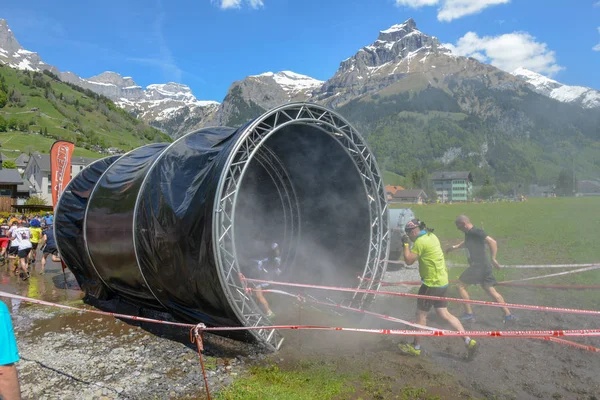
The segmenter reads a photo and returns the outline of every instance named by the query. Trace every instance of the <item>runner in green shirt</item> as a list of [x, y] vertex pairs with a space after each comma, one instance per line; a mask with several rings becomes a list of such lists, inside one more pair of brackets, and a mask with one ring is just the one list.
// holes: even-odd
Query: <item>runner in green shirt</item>
[[[405, 229], [406, 234], [403, 238], [403, 249], [405, 262], [408, 266], [419, 260], [419, 271], [422, 283], [418, 293], [422, 295], [445, 297], [448, 286], [448, 275], [443, 252], [438, 238], [433, 233], [426, 230], [426, 225], [417, 219], [413, 219], [406, 224]], [[463, 326], [457, 318], [447, 310], [447, 300], [434, 300], [418, 298], [417, 303], [416, 319], [417, 324], [426, 326], [428, 313], [433, 305], [438, 316], [444, 320], [455, 330], [461, 332], [465, 331]], [[404, 353], [416, 356], [421, 356], [421, 338], [416, 335], [413, 344], [398, 344], [399, 349]], [[464, 340], [468, 351], [467, 358], [472, 359], [478, 350], [478, 346], [475, 340], [465, 336]], [[414, 244], [412, 251], [409, 246], [409, 238]]]

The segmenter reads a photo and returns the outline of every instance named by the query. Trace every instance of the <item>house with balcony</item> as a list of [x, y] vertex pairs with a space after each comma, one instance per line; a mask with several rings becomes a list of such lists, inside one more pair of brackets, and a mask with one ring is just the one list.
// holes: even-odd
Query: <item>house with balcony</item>
[[457, 171], [455, 172], [437, 172], [433, 173], [431, 180], [436, 191], [439, 202], [463, 202], [472, 201], [473, 193], [473, 181], [471, 173], [468, 171]]

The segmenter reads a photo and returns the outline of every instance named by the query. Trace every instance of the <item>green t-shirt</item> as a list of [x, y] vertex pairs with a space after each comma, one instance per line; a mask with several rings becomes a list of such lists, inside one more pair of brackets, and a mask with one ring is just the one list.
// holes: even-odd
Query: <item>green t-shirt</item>
[[438, 238], [433, 233], [427, 233], [417, 238], [411, 251], [418, 255], [419, 271], [421, 278], [424, 284], [430, 287], [442, 287], [448, 285], [448, 274], [442, 249]]

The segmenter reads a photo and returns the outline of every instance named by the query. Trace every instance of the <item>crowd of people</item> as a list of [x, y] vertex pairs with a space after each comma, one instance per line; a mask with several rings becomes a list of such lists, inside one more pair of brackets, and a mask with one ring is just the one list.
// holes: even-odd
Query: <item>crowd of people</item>
[[30, 264], [35, 268], [38, 250], [42, 252], [40, 274], [44, 273], [47, 259], [50, 255], [53, 261], [60, 261], [52, 227], [53, 227], [54, 217], [48, 212], [45, 216], [35, 215], [12, 215], [5, 219], [0, 219], [0, 264], [13, 266], [13, 272], [19, 276], [23, 280], [27, 280], [30, 276]]

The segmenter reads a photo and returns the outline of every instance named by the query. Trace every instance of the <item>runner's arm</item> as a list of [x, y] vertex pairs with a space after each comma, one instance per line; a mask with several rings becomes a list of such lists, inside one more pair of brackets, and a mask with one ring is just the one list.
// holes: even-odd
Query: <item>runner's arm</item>
[[488, 236], [487, 235], [485, 239], [488, 244], [490, 248], [491, 257], [492, 259], [492, 263], [495, 268], [500, 269], [501, 267], [497, 260], [496, 261], [497, 247], [497, 243], [492, 237]]
[[403, 245], [403, 252], [405, 263], [408, 265], [412, 265], [418, 258], [418, 254], [412, 252], [409, 247], [408, 243], [404, 244]]
[[449, 253], [454, 250], [458, 249], [464, 246], [464, 241], [456, 245], [450, 246], [447, 248], [446, 249], [445, 253]]

